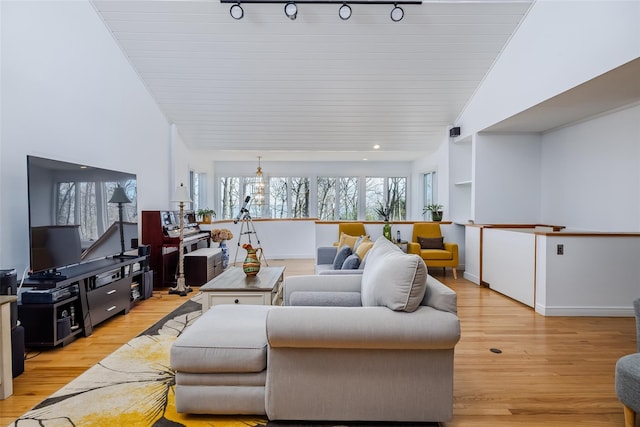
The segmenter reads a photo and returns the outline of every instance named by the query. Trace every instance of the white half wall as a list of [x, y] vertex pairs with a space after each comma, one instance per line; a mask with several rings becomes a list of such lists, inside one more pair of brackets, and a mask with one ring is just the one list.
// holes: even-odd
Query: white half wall
[[[538, 236], [538, 250], [539, 260], [536, 267], [536, 311], [547, 316], [634, 316], [632, 303], [640, 294], [640, 236], [617, 237], [613, 236], [564, 236], [560, 233], [555, 235]], [[563, 255], [557, 255], [557, 244], [563, 244]]]

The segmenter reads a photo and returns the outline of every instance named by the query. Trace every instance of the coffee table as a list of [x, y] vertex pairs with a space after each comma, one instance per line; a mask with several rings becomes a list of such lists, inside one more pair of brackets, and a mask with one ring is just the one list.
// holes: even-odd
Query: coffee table
[[263, 266], [256, 276], [246, 276], [241, 267], [231, 267], [198, 289], [203, 293], [202, 308], [204, 312], [214, 305], [227, 304], [279, 305], [282, 299], [281, 290], [281, 285], [285, 268], [284, 266], [273, 267]]

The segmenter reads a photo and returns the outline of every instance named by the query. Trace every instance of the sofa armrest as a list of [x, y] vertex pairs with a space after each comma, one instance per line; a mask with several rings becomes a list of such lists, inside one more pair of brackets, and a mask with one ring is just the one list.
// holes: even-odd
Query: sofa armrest
[[435, 308], [435, 309], [452, 313], [457, 315], [457, 293], [433, 277], [429, 275], [427, 277], [427, 289], [421, 305], [426, 305]]
[[317, 248], [317, 254], [316, 265], [329, 264], [333, 265], [334, 260], [338, 250], [337, 246], [321, 246]]
[[298, 291], [331, 292], [338, 292], [342, 291], [349, 292], [360, 292], [362, 275], [360, 274], [352, 274], [350, 275], [321, 275], [293, 276], [286, 278], [283, 284], [283, 305], [290, 305], [290, 298], [292, 293]]
[[323, 270], [318, 272], [317, 274], [320, 275], [362, 275], [364, 270], [362, 269], [352, 269], [340, 270], [326, 269], [328, 270]]
[[271, 347], [302, 348], [378, 349], [453, 349], [460, 337], [460, 328], [459, 319], [455, 314], [437, 310], [431, 307], [422, 306], [412, 313], [394, 311], [384, 307], [276, 307], [270, 310], [267, 316], [267, 339]]

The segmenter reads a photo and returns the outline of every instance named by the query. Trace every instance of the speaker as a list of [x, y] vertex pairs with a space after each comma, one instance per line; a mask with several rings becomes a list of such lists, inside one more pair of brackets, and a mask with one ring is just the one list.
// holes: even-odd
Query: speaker
[[452, 137], [456, 137], [460, 136], [460, 127], [452, 127], [449, 132], [449, 136]]
[[25, 332], [23, 326], [18, 326], [13, 328], [11, 332], [12, 354], [12, 374], [13, 378], [17, 377], [24, 372], [25, 346]]
[[[17, 277], [15, 269], [2, 269], [0, 272], [0, 295], [17, 295]], [[17, 303], [13, 302], [10, 307], [11, 319], [11, 328], [17, 327], [18, 313]]]

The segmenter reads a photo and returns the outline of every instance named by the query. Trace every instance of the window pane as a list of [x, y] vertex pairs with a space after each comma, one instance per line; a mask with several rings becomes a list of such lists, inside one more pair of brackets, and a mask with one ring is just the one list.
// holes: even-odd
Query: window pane
[[297, 218], [308, 218], [309, 216], [310, 179], [306, 177], [293, 177], [291, 180], [291, 195], [292, 217]]
[[288, 194], [287, 177], [271, 177], [269, 180], [269, 200], [270, 218], [284, 218], [288, 217]]
[[234, 219], [239, 212], [240, 206], [240, 177], [222, 177], [220, 180], [221, 208], [221, 214], [220, 218], [225, 219]]
[[335, 215], [336, 179], [328, 177], [318, 177], [318, 218], [321, 220], [335, 220]]
[[339, 180], [340, 185], [339, 188], [339, 219], [344, 220], [358, 220], [358, 177], [344, 177]]
[[384, 183], [385, 179], [381, 177], [366, 177], [366, 194], [365, 217], [366, 221], [375, 221], [383, 219], [376, 213], [376, 209], [386, 205], [384, 194]]
[[257, 203], [254, 196], [255, 189], [257, 188], [256, 181], [256, 177], [245, 177], [243, 180], [243, 187], [242, 196], [240, 201], [243, 205], [247, 195], [251, 197], [247, 205], [247, 210], [249, 211], [249, 215], [253, 218], [258, 218], [262, 217], [262, 206]]
[[390, 220], [406, 220], [406, 177], [390, 177], [387, 181], [387, 198], [390, 211]]

